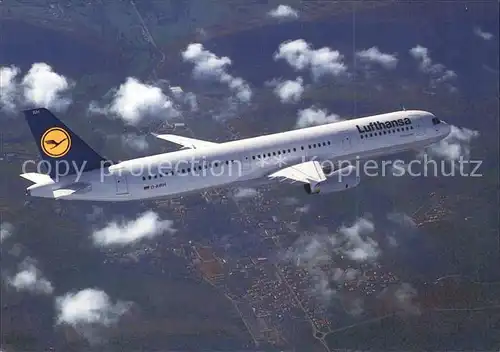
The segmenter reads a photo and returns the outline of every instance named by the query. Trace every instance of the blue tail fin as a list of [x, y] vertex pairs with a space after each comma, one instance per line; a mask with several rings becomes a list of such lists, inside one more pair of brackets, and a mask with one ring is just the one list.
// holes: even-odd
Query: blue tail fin
[[62, 174], [69, 175], [100, 168], [107, 160], [98, 154], [47, 109], [43, 108], [38, 108], [23, 111], [26, 119], [41, 155], [48, 167], [48, 173], [52, 178], [56, 178]]

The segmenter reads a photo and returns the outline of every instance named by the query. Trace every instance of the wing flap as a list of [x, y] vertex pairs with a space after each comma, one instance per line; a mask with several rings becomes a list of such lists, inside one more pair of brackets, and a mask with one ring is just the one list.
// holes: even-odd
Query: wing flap
[[270, 179], [274, 179], [278, 178], [282, 181], [288, 181], [292, 183], [299, 182], [306, 183], [318, 183], [326, 180], [326, 177], [319, 162], [315, 161], [310, 161], [300, 164], [294, 165], [278, 171], [268, 176]]
[[176, 135], [168, 134], [160, 135], [154, 134], [155, 137], [183, 146], [183, 148], [192, 149], [199, 149], [208, 147], [218, 145], [218, 143], [200, 140], [198, 139], [185, 137]]

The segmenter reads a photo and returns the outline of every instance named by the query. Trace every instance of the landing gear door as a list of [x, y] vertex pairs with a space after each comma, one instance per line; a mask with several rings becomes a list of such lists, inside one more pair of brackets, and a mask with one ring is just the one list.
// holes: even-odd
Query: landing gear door
[[128, 194], [128, 187], [127, 180], [126, 176], [122, 175], [115, 175], [116, 190], [116, 194], [119, 195], [124, 194]]

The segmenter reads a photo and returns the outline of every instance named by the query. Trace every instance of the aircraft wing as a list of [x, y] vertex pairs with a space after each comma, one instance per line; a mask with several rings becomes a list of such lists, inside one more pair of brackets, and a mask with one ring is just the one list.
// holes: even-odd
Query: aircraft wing
[[197, 139], [180, 136], [176, 135], [168, 134], [160, 135], [154, 134], [155, 137], [172, 142], [179, 145], [183, 145], [183, 149], [201, 149], [206, 147], [218, 145], [218, 143], [205, 141]]
[[318, 183], [326, 180], [326, 177], [319, 162], [315, 161], [309, 161], [282, 169], [268, 176], [271, 179], [278, 179], [283, 182], [283, 181], [287, 181], [291, 183], [299, 182], [307, 184], [310, 183]]

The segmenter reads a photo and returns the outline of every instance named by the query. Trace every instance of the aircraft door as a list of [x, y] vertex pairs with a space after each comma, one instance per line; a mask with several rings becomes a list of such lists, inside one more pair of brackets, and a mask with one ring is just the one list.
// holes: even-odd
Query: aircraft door
[[415, 121], [416, 121], [415, 128], [415, 135], [418, 136], [424, 136], [426, 132], [426, 127], [425, 127], [423, 122], [418, 116], [410, 115], [409, 118]]
[[416, 128], [416, 136], [424, 136], [426, 131], [425, 132], [425, 128], [424, 125], [423, 127], [421, 123], [417, 123]]
[[120, 175], [115, 175], [116, 190], [116, 194], [118, 195], [123, 194], [128, 194], [128, 187], [127, 180], [126, 176]]
[[351, 140], [349, 136], [347, 135], [345, 135], [342, 140], [342, 148], [343, 150], [347, 150], [351, 149]]
[[251, 160], [249, 156], [243, 156], [242, 159], [242, 164], [241, 169], [243, 173], [245, 173], [250, 172], [252, 168], [251, 165]]

